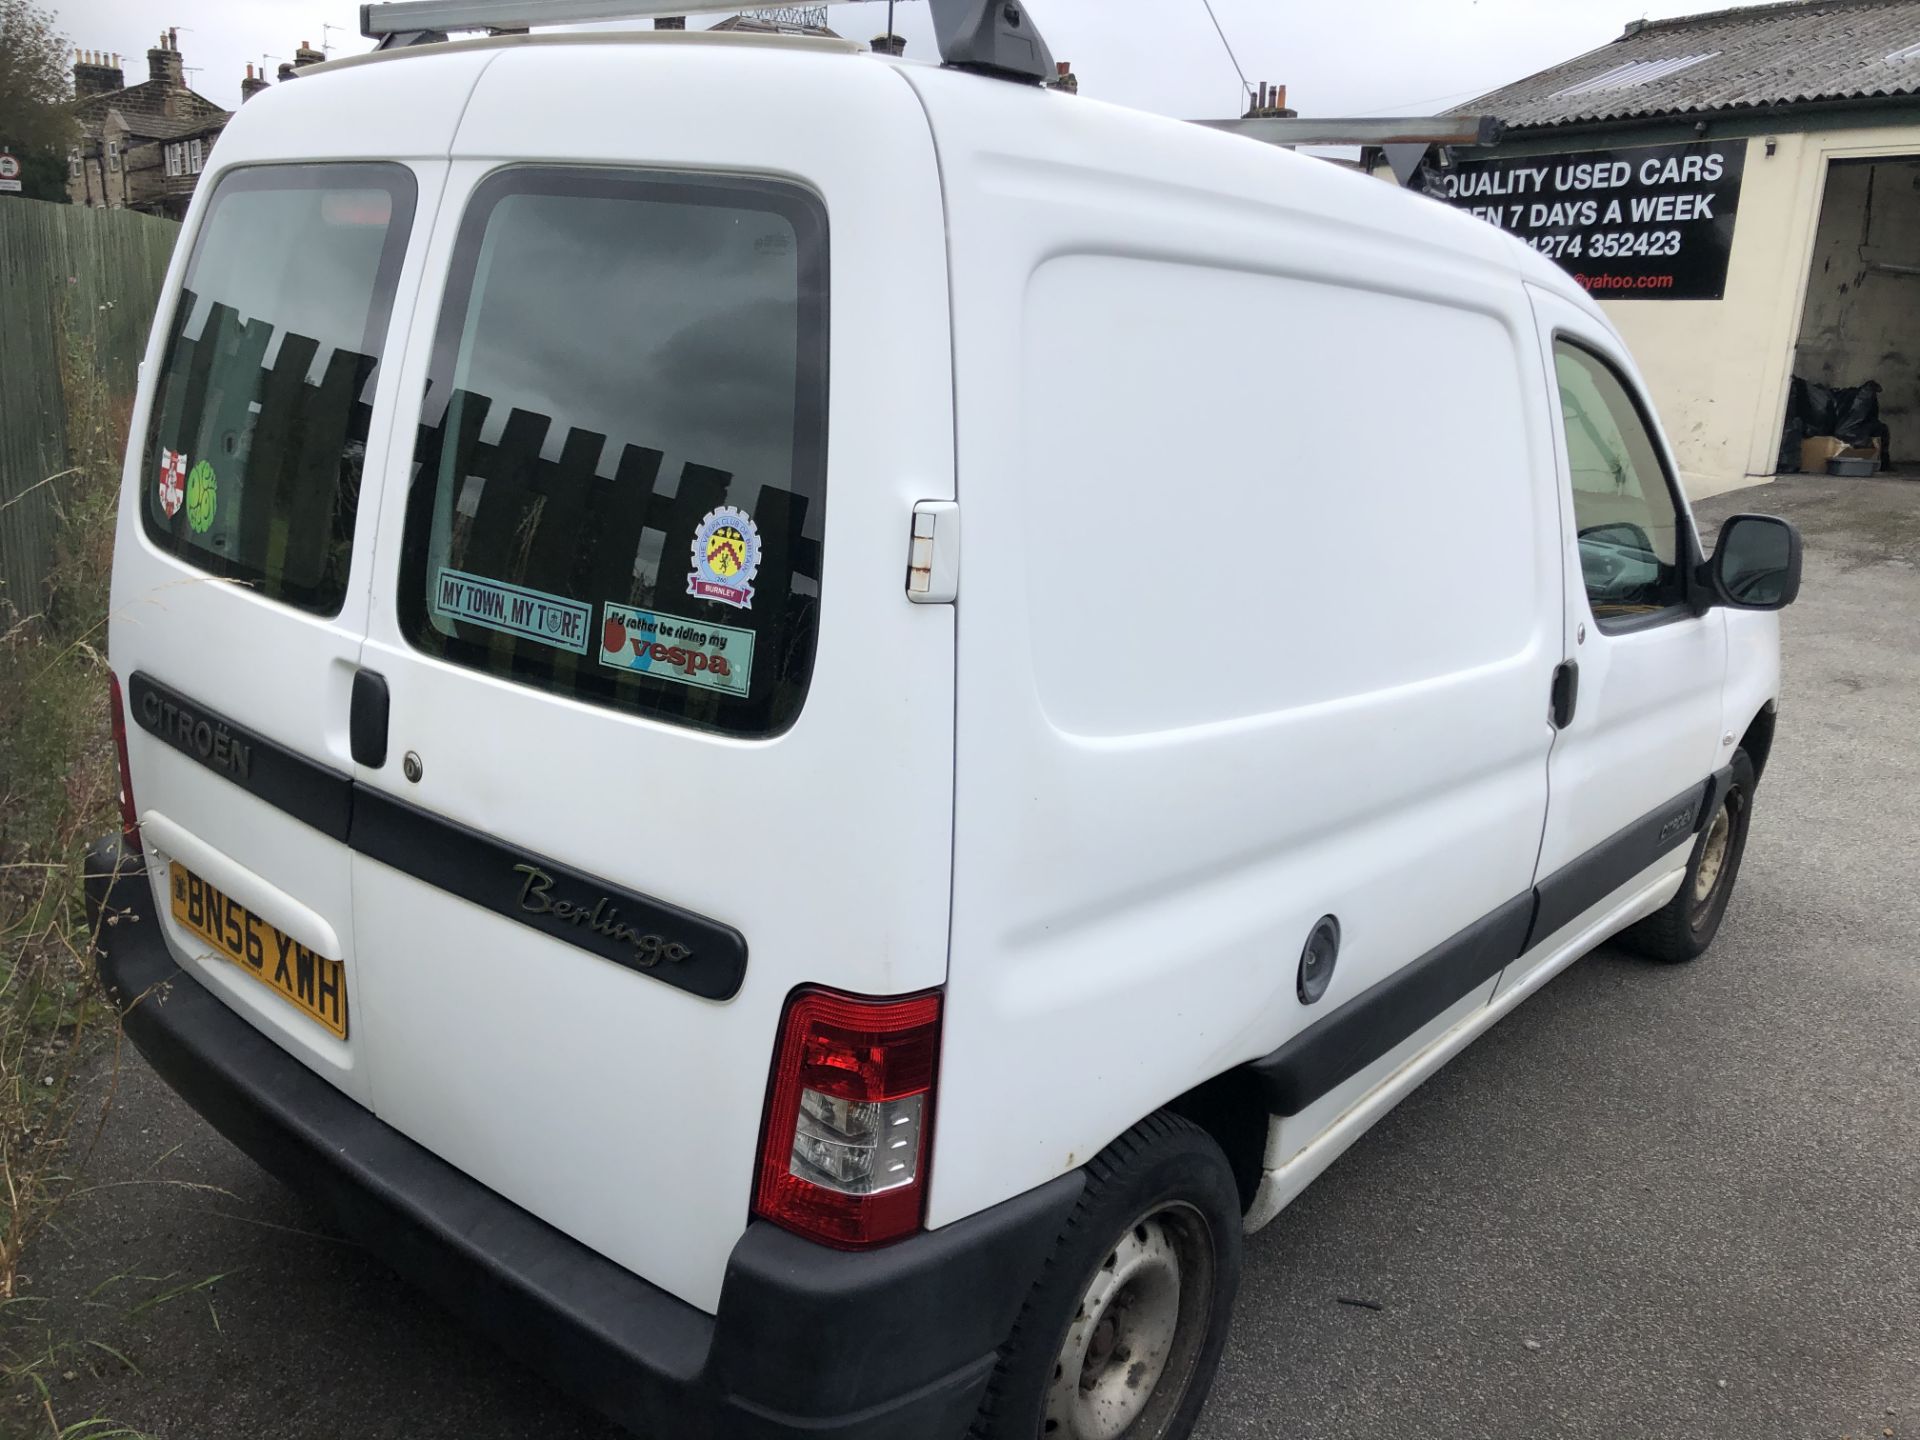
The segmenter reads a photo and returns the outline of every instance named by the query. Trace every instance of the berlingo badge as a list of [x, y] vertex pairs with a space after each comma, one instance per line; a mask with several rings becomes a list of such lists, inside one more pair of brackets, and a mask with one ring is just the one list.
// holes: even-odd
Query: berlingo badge
[[754, 591], [751, 582], [760, 564], [761, 546], [757, 526], [744, 509], [723, 505], [707, 513], [695, 532], [692, 544], [692, 568], [687, 581], [687, 594], [745, 610], [751, 608]]

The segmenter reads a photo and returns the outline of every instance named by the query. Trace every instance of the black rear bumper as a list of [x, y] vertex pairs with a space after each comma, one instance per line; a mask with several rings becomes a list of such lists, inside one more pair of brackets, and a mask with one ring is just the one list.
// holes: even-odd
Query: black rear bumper
[[974, 1217], [882, 1250], [851, 1255], [815, 1245], [763, 1222], [750, 1222], [728, 1260], [718, 1314], [711, 1316], [657, 1288], [495, 1194], [382, 1122], [277, 1047], [176, 966], [163, 939], [142, 865], [121, 866], [118, 839], [101, 842], [87, 858], [87, 895], [100, 939], [98, 970], [123, 1007], [125, 1032], [164, 1079], [231, 1141], [329, 1215], [336, 1225], [520, 1360], [637, 1434], [664, 1440], [759, 1440], [803, 1435], [818, 1440], [933, 1440], [965, 1434], [1014, 1315], [1083, 1184], [1077, 1172]]

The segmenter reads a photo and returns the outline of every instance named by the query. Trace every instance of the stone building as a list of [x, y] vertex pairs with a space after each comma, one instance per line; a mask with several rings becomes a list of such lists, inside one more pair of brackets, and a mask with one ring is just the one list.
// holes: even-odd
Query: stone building
[[73, 203], [99, 208], [126, 208], [177, 219], [183, 215], [207, 155], [231, 113], [187, 87], [176, 31], [167, 31], [147, 53], [149, 79], [128, 87], [118, 55], [78, 51], [73, 72], [81, 139], [69, 155], [69, 196]]

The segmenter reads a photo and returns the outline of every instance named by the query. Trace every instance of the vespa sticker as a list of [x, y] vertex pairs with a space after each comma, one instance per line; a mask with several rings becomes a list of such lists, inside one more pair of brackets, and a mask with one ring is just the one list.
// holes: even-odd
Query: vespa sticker
[[758, 569], [761, 556], [760, 536], [753, 520], [744, 510], [729, 505], [710, 510], [696, 530], [692, 542], [692, 570], [688, 577], [687, 594], [745, 610], [751, 608], [754, 591], [750, 583]]
[[726, 627], [608, 602], [605, 606], [599, 660], [604, 666], [741, 697], [749, 693], [755, 636], [751, 631]]

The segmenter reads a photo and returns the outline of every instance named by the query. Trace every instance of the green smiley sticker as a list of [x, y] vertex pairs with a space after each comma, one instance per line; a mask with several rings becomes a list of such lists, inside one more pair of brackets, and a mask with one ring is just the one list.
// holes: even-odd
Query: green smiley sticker
[[205, 533], [211, 525], [217, 508], [217, 484], [215, 472], [210, 463], [202, 461], [193, 467], [187, 479], [185, 502], [189, 523], [195, 533]]

